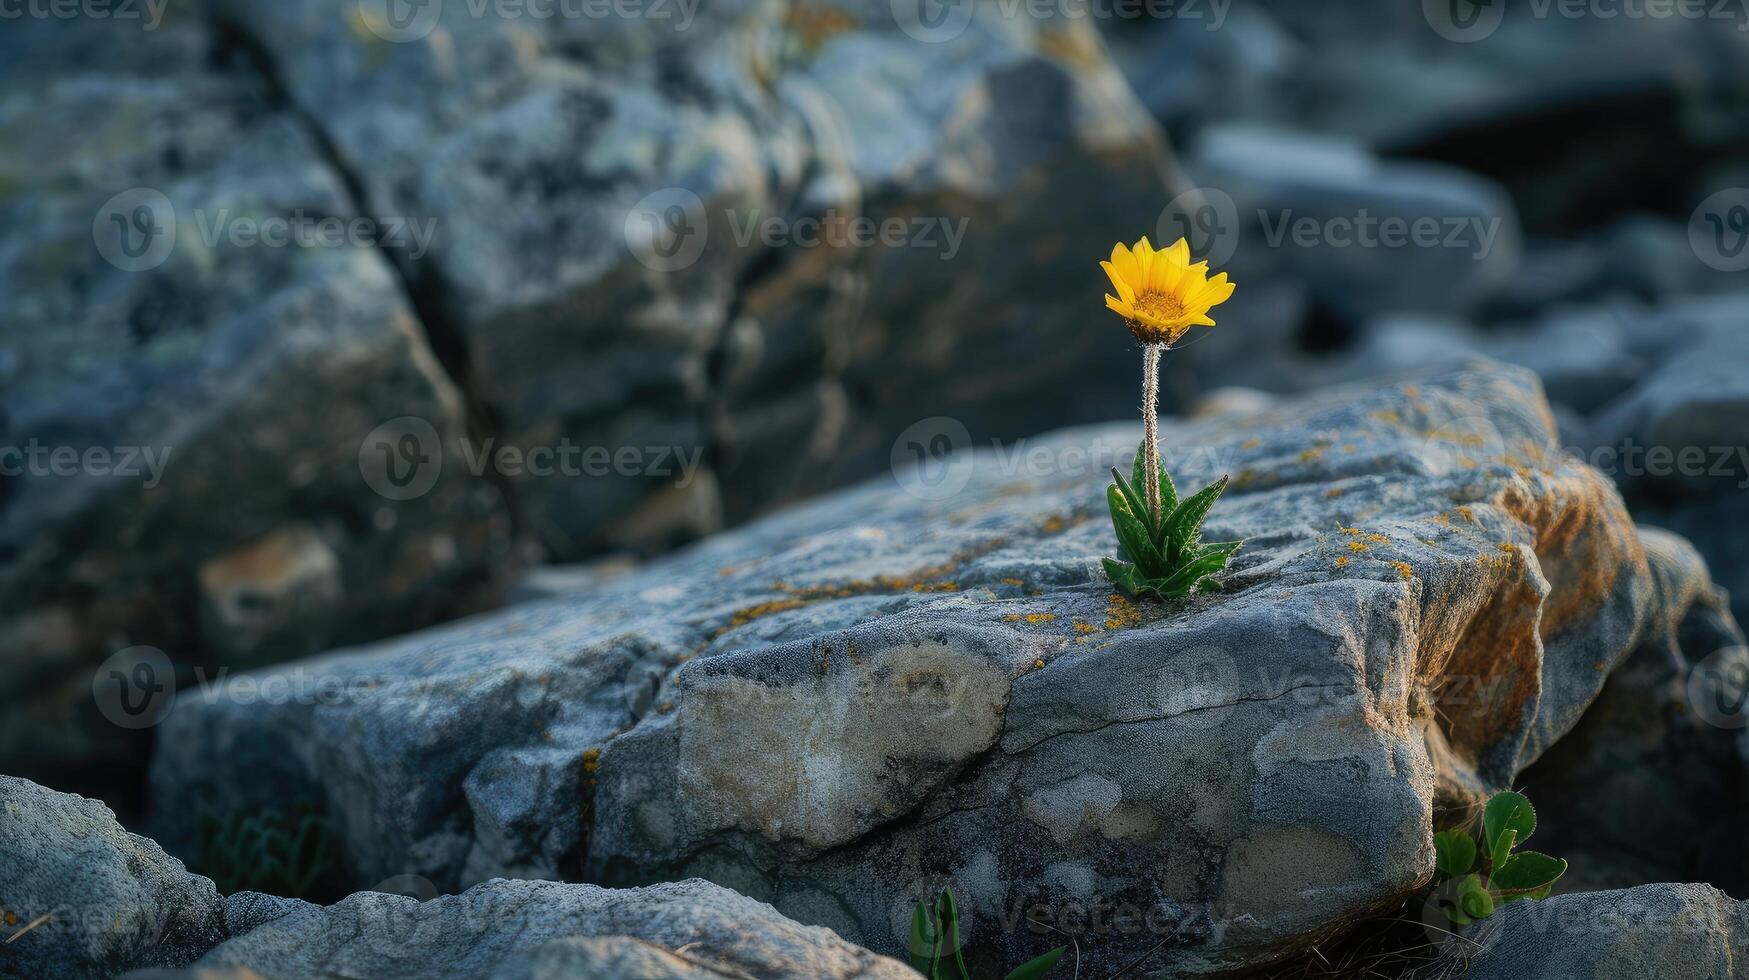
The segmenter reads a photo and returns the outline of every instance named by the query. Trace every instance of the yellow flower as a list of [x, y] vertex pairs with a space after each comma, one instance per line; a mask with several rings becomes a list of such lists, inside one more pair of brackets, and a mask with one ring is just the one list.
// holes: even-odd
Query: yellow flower
[[1225, 272], [1208, 279], [1206, 261], [1191, 264], [1188, 243], [1183, 238], [1166, 250], [1156, 251], [1144, 236], [1132, 250], [1120, 242], [1114, 246], [1110, 260], [1100, 262], [1118, 295], [1105, 295], [1106, 306], [1120, 314], [1133, 335], [1142, 343], [1171, 345], [1193, 325], [1213, 327], [1215, 322], [1208, 314], [1211, 308], [1227, 300], [1235, 289]]

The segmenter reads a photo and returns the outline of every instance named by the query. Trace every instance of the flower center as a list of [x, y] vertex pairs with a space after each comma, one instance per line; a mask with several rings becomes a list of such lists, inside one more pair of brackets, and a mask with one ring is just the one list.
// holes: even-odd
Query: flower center
[[1150, 292], [1137, 296], [1134, 306], [1137, 311], [1147, 317], [1159, 321], [1170, 321], [1182, 318], [1185, 314], [1185, 306], [1181, 298], [1170, 293], [1158, 292]]

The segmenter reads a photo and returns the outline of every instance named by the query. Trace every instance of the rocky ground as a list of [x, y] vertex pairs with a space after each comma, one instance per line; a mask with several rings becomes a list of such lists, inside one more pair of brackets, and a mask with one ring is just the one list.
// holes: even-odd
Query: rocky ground
[[[153, 833], [199, 867], [215, 864], [202, 823], [236, 814], [315, 813], [332, 832], [343, 899], [324, 905], [214, 887], [145, 839], [123, 832], [101, 805], [8, 780], [8, 920], [50, 919], [0, 949], [0, 969], [74, 960], [90, 975], [190, 965], [288, 975], [541, 976], [584, 963], [606, 975], [903, 976], [913, 902], [951, 882], [965, 914], [965, 949], [977, 963], [1018, 963], [1071, 934], [1091, 976], [1140, 960], [1172, 975], [1224, 974], [1288, 960], [1417, 899], [1432, 871], [1431, 831], [1463, 819], [1488, 792], [1520, 785], [1544, 806], [1540, 845], [1574, 861], [1573, 887], [1606, 889], [1688, 879], [1740, 891], [1749, 857], [1728, 819], [1746, 791], [1742, 635], [1698, 552], [1673, 533], [1638, 527], [1609, 479], [1562, 450], [1539, 381], [1528, 370], [1476, 360], [1167, 423], [1163, 436], [1184, 488], [1233, 474], [1207, 533], [1247, 541], [1220, 592], [1177, 603], [1125, 600], [1098, 571], [1114, 544], [1100, 502], [1108, 465], [1131, 458], [1138, 429], [1129, 423], [1064, 431], [956, 463], [954, 494], [924, 500], [887, 476], [751, 524], [625, 574], [469, 621], [186, 690], [163, 725], [153, 773]], [[1553, 932], [1547, 943], [1475, 936], [1445, 953], [1480, 969], [1523, 971], [1525, 956], [1723, 964], [1743, 945], [1743, 906], [1699, 884], [1574, 895], [1491, 922], [1496, 933]], [[1581, 941], [1566, 917], [1608, 918], [1616, 902], [1659, 911], [1606, 947]]]

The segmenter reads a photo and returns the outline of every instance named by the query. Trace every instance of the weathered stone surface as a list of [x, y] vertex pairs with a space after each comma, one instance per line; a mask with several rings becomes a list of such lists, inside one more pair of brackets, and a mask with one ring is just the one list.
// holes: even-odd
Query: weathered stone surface
[[219, 896], [210, 881], [191, 874], [153, 842], [123, 830], [108, 809], [96, 801], [50, 791], [22, 779], [0, 775], [0, 976], [15, 978], [47, 977], [102, 980], [136, 967], [179, 967], [191, 962], [224, 937]]
[[[1696, 980], [1736, 980], [1743, 975], [1743, 963], [1749, 959], [1749, 903], [1736, 901], [1714, 888], [1699, 884], [1651, 884], [1626, 890], [1557, 895], [1543, 902], [1517, 902], [1503, 908], [1475, 935], [1480, 947], [1448, 965], [1468, 970], [1462, 975], [1473, 980], [1519, 980], [1526, 977], [1618, 978], [1641, 977], [1681, 977]], [[1450, 975], [1436, 970], [1429, 975]]]
[[[432, 446], [462, 434], [461, 402], [420, 332], [397, 275], [379, 251], [366, 247], [272, 246], [231, 236], [271, 220], [356, 216], [343, 179], [325, 163], [318, 141], [287, 112], [276, 111], [252, 74], [215, 55], [217, 37], [181, 6], [152, 32], [121, 22], [32, 18], [8, 23], [0, 67], [0, 355], [0, 635], [28, 661], [24, 683], [0, 685], [0, 756], [9, 772], [39, 773], [119, 760], [125, 733], [98, 717], [91, 700], [92, 669], [116, 648], [148, 643], [167, 652], [187, 682], [189, 666], [298, 655], [430, 622], [481, 576], [506, 538], [496, 490], [447, 477], [417, 500], [395, 502], [373, 491], [360, 469], [360, 448], [375, 427], [405, 414], [429, 419]], [[277, 570], [236, 556], [292, 537], [315, 563], [295, 574], [310, 602], [287, 624], [278, 621], [286, 595], [231, 573], [251, 569], [271, 581]], [[132, 259], [120, 249], [116, 222], [138, 243], [169, 242], [169, 253]], [[223, 609], [201, 626], [197, 614], [203, 585]], [[248, 627], [233, 616], [241, 605], [276, 609]]]
[[[1130, 424], [1074, 430], [958, 459], [933, 482], [884, 478], [726, 534], [580, 594], [297, 665], [327, 695], [262, 706], [235, 685], [180, 703], [164, 727], [155, 771], [161, 826], [173, 834], [201, 810], [223, 812], [271, 797], [325, 808], [361, 881], [416, 872], [448, 889], [508, 873], [634, 881], [699, 874], [878, 950], [899, 951], [916, 898], [951, 877], [968, 918], [968, 942], [1016, 962], [1048, 945], [1022, 921], [1029, 907], [1068, 923], [1095, 971], [1154, 950], [1149, 966], [1199, 973], [1262, 962], [1416, 888], [1430, 873], [1433, 812], [1503, 787], [1572, 725], [1637, 639], [1657, 600], [1636, 533], [1608, 480], [1560, 455], [1540, 391], [1529, 373], [1480, 361], [1465, 369], [1329, 391], [1250, 414], [1219, 414], [1165, 429], [1176, 472], [1187, 489], [1230, 471], [1235, 483], [1209, 520], [1210, 539], [1247, 538], [1224, 592], [1177, 605], [1134, 604], [1113, 595], [1097, 562], [1115, 550], [1102, 502], [1108, 464], [1128, 465], [1137, 434]], [[1129, 909], [1121, 924], [1075, 918], [1091, 907]]]
[[1749, 763], [1737, 745], [1749, 718], [1749, 655], [1743, 635], [1693, 545], [1666, 532], [1642, 528], [1640, 536], [1659, 596], [1639, 649], [1611, 675], [1601, 694], [1572, 730], [1521, 777], [1540, 812], [1536, 848], [1566, 858], [1571, 865], [1561, 889], [1618, 888], [1659, 880], [1704, 881], [1737, 895], [1749, 886], [1749, 847], [1734, 816], [1749, 806]]
[[424, 900], [367, 890], [328, 907], [247, 891], [220, 898], [211, 880], [189, 873], [151, 840], [125, 832], [102, 804], [11, 777], [0, 778], [0, 977], [103, 978], [127, 972], [131, 980], [346, 976], [524, 980], [580, 976], [640, 980], [656, 978], [793, 978], [797, 980], [899, 980], [912, 975], [906, 966], [845, 942], [827, 929], [798, 925], [761, 903], [707, 882], [692, 880], [626, 890], [543, 881], [492, 880], [461, 894]]
[[797, 925], [766, 905], [704, 881], [691, 880], [622, 891], [557, 882], [494, 880], [462, 893], [419, 902], [405, 896], [363, 891], [327, 908], [294, 902], [282, 914], [215, 948], [196, 964], [199, 969], [251, 970], [269, 976], [310, 977], [322, 975], [522, 980], [549, 977], [754, 977], [778, 980], [901, 980], [915, 975], [903, 964], [850, 945], [827, 929]]
[[1187, 159], [1187, 169], [1198, 185], [1227, 197], [1233, 212], [1214, 215], [1215, 224], [1167, 220], [1161, 238], [1191, 234], [1198, 255], [1211, 254], [1240, 282], [1261, 283], [1284, 279], [1301, 282], [1327, 314], [1352, 324], [1384, 312], [1430, 311], [1448, 315], [1474, 309], [1507, 282], [1522, 247], [1512, 199], [1490, 181], [1451, 167], [1379, 159], [1357, 140], [1249, 125], [1212, 126], [1199, 136]]
[[[569, 480], [510, 474], [532, 534], [561, 558], [614, 542], [648, 546], [741, 518], [802, 489], [813, 489], [881, 462], [895, 434], [918, 417], [949, 412], [1015, 436], [1044, 423], [1029, 392], [1050, 379], [1111, 370], [1124, 338], [1083, 329], [1091, 259], [1133, 229], [1136, 202], [1165, 201], [1169, 166], [1157, 128], [1107, 61], [1090, 23], [1008, 17], [994, 1], [967, 6], [968, 23], [924, 42], [888, 3], [789, 3], [755, 0], [667, 7], [665, 17], [600, 17], [558, 4], [544, 17], [520, 6], [436, 5], [408, 30], [377, 22], [353, 1], [219, 0], [218, 9], [263, 48], [290, 97], [322, 126], [374, 214], [432, 216], [443, 223], [428, 258], [410, 269], [439, 298], [470, 364], [470, 387], [501, 421], [500, 447], [671, 447], [706, 460], [705, 476], [683, 483], [645, 471]], [[850, 222], [899, 222], [900, 243], [851, 238]], [[1081, 418], [1107, 417], [1129, 401], [1092, 400]]]

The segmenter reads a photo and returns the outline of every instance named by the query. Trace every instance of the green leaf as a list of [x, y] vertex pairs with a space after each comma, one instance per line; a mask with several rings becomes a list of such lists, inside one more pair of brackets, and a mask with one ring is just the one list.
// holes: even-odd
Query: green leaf
[[1017, 967], [1006, 975], [1005, 980], [1038, 980], [1054, 966], [1066, 951], [1067, 946], [1060, 946]]
[[1522, 844], [1530, 838], [1536, 827], [1535, 811], [1527, 798], [1515, 792], [1501, 792], [1493, 796], [1486, 805], [1484, 812], [1484, 839], [1488, 851], [1491, 855], [1497, 850], [1496, 843], [1501, 834], [1508, 829], [1514, 831], [1516, 844]]
[[1204, 578], [1222, 570], [1229, 560], [1225, 554], [1213, 554], [1187, 562], [1171, 575], [1147, 580], [1142, 583], [1144, 588], [1149, 588], [1171, 598], [1180, 598], [1190, 593]]
[[934, 977], [936, 949], [936, 933], [925, 904], [919, 901], [914, 910], [912, 927], [910, 961], [913, 968], [926, 977]]
[[[1161, 511], [1163, 515], [1172, 513], [1177, 507], [1179, 502], [1175, 485], [1162, 460], [1159, 470], [1159, 478], [1161, 502]], [[1144, 445], [1138, 445], [1132, 468], [1132, 483], [1140, 493], [1145, 494], [1145, 484]]]
[[1490, 856], [1491, 869], [1498, 869], [1509, 862], [1511, 855], [1511, 851], [1516, 842], [1516, 830], [1508, 829], [1503, 831], [1496, 841]]
[[1150, 540], [1157, 540], [1157, 525], [1147, 506], [1143, 489], [1138, 485], [1127, 482], [1117, 468], [1113, 467], [1111, 472], [1117, 486], [1130, 506], [1132, 513], [1138, 517], [1148, 529]]
[[1452, 829], [1435, 834], [1433, 840], [1436, 852], [1436, 867], [1439, 873], [1452, 878], [1466, 874], [1473, 868], [1476, 855], [1476, 845], [1471, 835], [1460, 829]]
[[1201, 545], [1194, 549], [1191, 555], [1192, 560], [1218, 555], [1224, 558], [1228, 558], [1239, 550], [1244, 544], [1243, 540], [1224, 542]]
[[1458, 897], [1458, 908], [1471, 919], [1483, 919], [1491, 917], [1495, 909], [1493, 898], [1481, 883], [1477, 875], [1469, 874], [1459, 882]]
[[1164, 534], [1170, 542], [1180, 549], [1193, 545], [1200, 532], [1202, 524], [1208, 512], [1230, 482], [1228, 476], [1224, 476], [1182, 502], [1165, 521]]
[[950, 886], [943, 890], [939, 902], [940, 915], [944, 942], [951, 951], [954, 961], [958, 968], [961, 980], [971, 980], [963, 958], [958, 927], [959, 918], [956, 904]]
[[1136, 569], [1129, 564], [1109, 558], [1103, 558], [1102, 562], [1108, 579], [1124, 591], [1132, 595], [1138, 594], [1141, 587]]
[[1492, 889], [1503, 894], [1525, 896], [1548, 888], [1565, 873], [1568, 867], [1567, 861], [1534, 851], [1525, 851], [1511, 856], [1507, 861], [1496, 867], [1490, 876], [1489, 884]]
[[1151, 540], [1147, 528], [1136, 516], [1121, 490], [1115, 485], [1108, 488], [1108, 501], [1115, 532], [1121, 547], [1121, 556], [1130, 560], [1146, 574], [1156, 574], [1163, 563], [1163, 559]]

